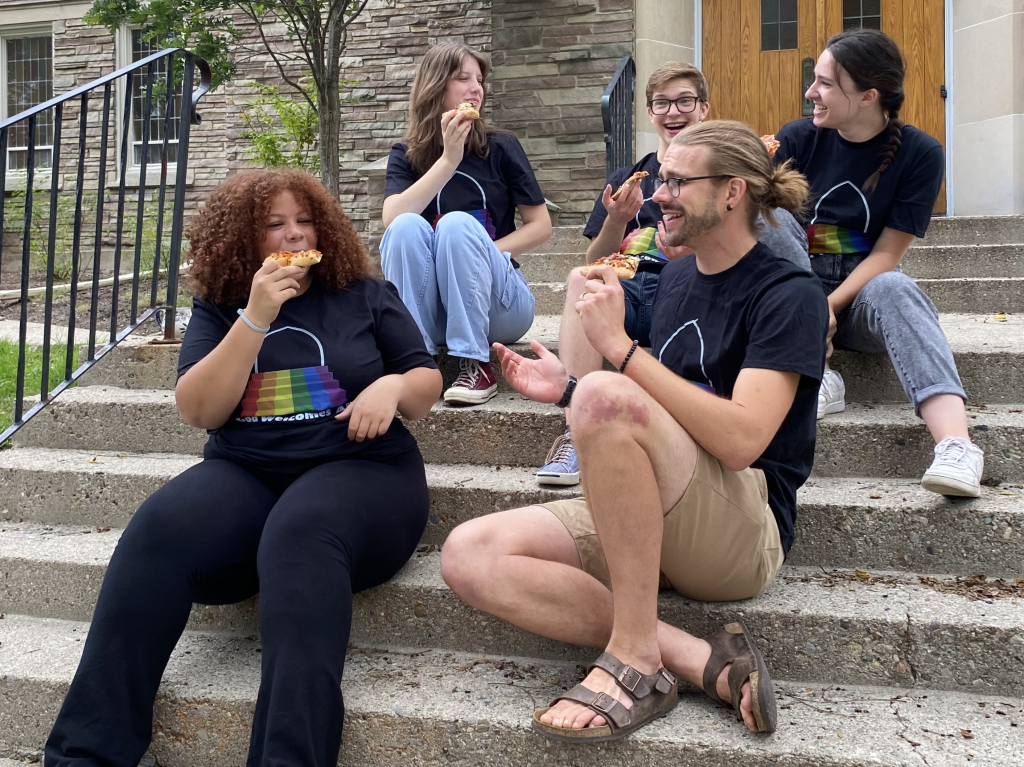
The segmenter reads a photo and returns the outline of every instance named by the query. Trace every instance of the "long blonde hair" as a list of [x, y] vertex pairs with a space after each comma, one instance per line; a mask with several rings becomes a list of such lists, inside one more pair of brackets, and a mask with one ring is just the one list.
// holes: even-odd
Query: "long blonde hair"
[[806, 205], [809, 191], [807, 180], [804, 175], [791, 167], [792, 161], [788, 160], [778, 168], [773, 167], [764, 143], [746, 124], [737, 121], [713, 120], [692, 126], [676, 135], [672, 141], [672, 145], [697, 145], [709, 147], [708, 174], [715, 175], [721, 174], [744, 179], [747, 187], [746, 194], [750, 201], [748, 209], [751, 229], [759, 212], [771, 226], [777, 226], [773, 209], [782, 208], [793, 213], [800, 213]]
[[[418, 65], [411, 90], [408, 125], [403, 140], [406, 146], [406, 156], [416, 172], [425, 173], [443, 154], [443, 142], [440, 121], [444, 106], [445, 93], [449, 80], [461, 70], [463, 58], [467, 55], [471, 56], [478, 62], [484, 81], [489, 76], [491, 68], [488, 60], [478, 51], [462, 43], [443, 43], [430, 48]], [[488, 135], [496, 130], [481, 118], [473, 122], [465, 150], [485, 159], [489, 154]], [[479, 109], [482, 116], [484, 104], [482, 100]]]

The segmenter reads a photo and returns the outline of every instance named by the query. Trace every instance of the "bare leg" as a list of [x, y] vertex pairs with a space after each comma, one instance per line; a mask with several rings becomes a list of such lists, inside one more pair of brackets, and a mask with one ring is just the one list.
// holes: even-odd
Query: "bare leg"
[[970, 440], [968, 428], [968, 421], [964, 403], [960, 396], [952, 394], [940, 394], [929, 398], [920, 405], [919, 410], [921, 416], [937, 444], [947, 437], [959, 437]]
[[[595, 515], [614, 584], [623, 597], [616, 601], [599, 581], [582, 572], [572, 537], [552, 513], [538, 507], [505, 512], [465, 523], [452, 533], [443, 550], [442, 575], [467, 602], [533, 632], [564, 641], [605, 649], [647, 674], [663, 665], [699, 687], [711, 647], [706, 642], [656, 620], [661, 517], [678, 502], [690, 481], [696, 461], [696, 444], [663, 408], [627, 378], [599, 372], [581, 382], [578, 406], [571, 425], [581, 431], [581, 460], [588, 497], [603, 496]], [[558, 726], [581, 728], [605, 720], [579, 704], [562, 701], [543, 718]], [[632, 467], [630, 483], [593, 480], [610, 454], [617, 463], [627, 453]], [[630, 702], [610, 677], [598, 669], [585, 680], [586, 687], [615, 696], [628, 706]], [[755, 729], [746, 685], [742, 705], [748, 727]], [[729, 700], [726, 668], [717, 685], [722, 700]]]
[[586, 278], [582, 276], [578, 268], [571, 271], [567, 281], [566, 298], [559, 330], [559, 357], [569, 374], [581, 379], [586, 375], [601, 369], [603, 362], [602, 355], [591, 346], [584, 333], [581, 320], [574, 307], [584, 289]]

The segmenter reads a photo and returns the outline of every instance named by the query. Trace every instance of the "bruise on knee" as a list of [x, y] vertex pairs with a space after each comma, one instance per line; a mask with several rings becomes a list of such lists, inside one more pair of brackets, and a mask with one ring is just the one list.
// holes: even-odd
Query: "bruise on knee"
[[600, 394], [596, 396], [589, 398], [574, 409], [575, 416], [574, 421], [580, 422], [580, 428], [591, 425], [596, 425], [619, 421], [627, 421], [646, 428], [650, 422], [650, 413], [647, 406], [640, 397], [632, 394], [621, 397]]

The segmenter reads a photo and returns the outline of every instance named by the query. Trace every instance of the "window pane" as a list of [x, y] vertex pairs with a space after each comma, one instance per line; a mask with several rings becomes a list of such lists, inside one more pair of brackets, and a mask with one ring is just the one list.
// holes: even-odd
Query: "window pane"
[[862, 24], [863, 28], [871, 29], [880, 30], [880, 16], [868, 17], [867, 16], [862, 19]]
[[865, 16], [881, 16], [880, 0], [863, 0], [861, 13]]
[[783, 22], [796, 22], [798, 19], [798, 4], [797, 0], [781, 0], [780, 7], [780, 20]]
[[779, 26], [776, 22], [770, 24], [762, 24], [762, 40], [761, 51], [779, 50]]
[[859, 15], [854, 17], [844, 18], [843, 23], [843, 30], [853, 29], [857, 29], [861, 27]]
[[[50, 36], [29, 38], [6, 39], [7, 116], [12, 117], [52, 98], [52, 57]], [[37, 147], [50, 147], [53, 140], [53, 123], [52, 110], [37, 115], [35, 142]], [[14, 125], [9, 134], [9, 150], [28, 147], [28, 123], [24, 121]], [[9, 151], [9, 168], [27, 168], [27, 152]], [[36, 167], [50, 167], [52, 152], [48, 149], [38, 149], [36, 155]]]
[[861, 16], [861, 5], [860, 0], [843, 0], [843, 11], [844, 21], [846, 17]]
[[779, 48], [783, 50], [798, 48], [798, 43], [797, 22], [787, 22], [779, 25], [780, 32], [779, 43]]
[[761, 0], [761, 21], [762, 25], [779, 21], [779, 0]]

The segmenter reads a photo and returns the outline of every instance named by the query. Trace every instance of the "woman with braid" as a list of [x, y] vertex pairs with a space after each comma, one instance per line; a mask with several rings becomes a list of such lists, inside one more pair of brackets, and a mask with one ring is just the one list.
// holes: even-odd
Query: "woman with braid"
[[[777, 165], [791, 159], [811, 184], [811, 205], [804, 216], [812, 267], [826, 291], [831, 315], [830, 339], [836, 348], [869, 353], [888, 352], [905, 392], [937, 443], [934, 460], [920, 482], [925, 489], [945, 495], [978, 497], [983, 469], [983, 451], [970, 442], [964, 392], [947, 339], [939, 326], [937, 310], [921, 289], [901, 271], [898, 264], [916, 237], [924, 237], [943, 178], [944, 160], [941, 145], [931, 136], [898, 119], [904, 100], [905, 61], [895, 41], [875, 29], [848, 30], [832, 38], [815, 66], [815, 80], [805, 95], [814, 105], [813, 119], [788, 123], [778, 135]], [[838, 372], [826, 369], [819, 393], [817, 418], [844, 410], [845, 386]]]

